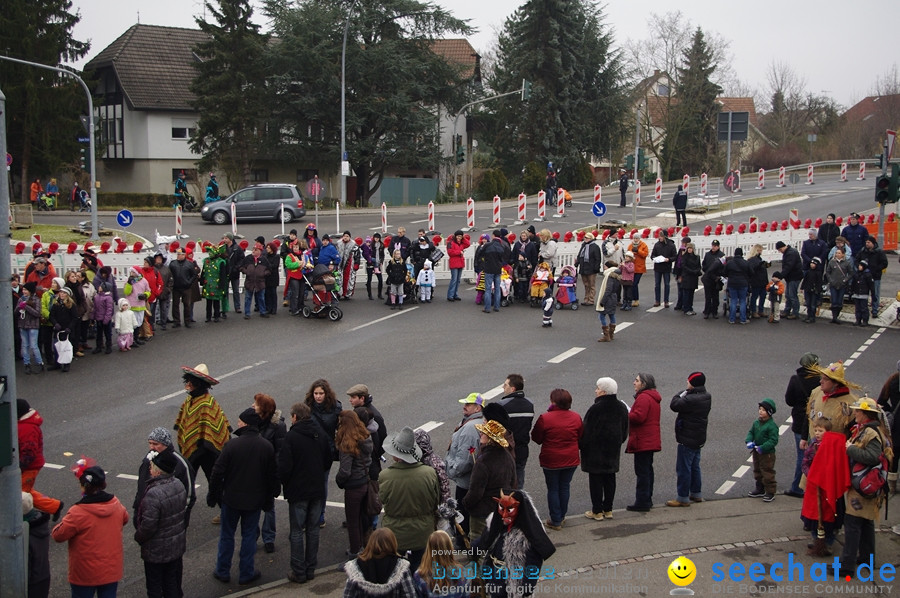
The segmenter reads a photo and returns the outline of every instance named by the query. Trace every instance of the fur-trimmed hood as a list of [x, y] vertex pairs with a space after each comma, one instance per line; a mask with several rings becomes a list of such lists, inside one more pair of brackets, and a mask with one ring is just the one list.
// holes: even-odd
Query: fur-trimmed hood
[[391, 595], [397, 588], [403, 584], [404, 576], [409, 577], [409, 561], [398, 557], [395, 563], [394, 570], [384, 584], [380, 584], [368, 581], [360, 568], [358, 558], [344, 564], [344, 569], [348, 578], [348, 582], [357, 586], [360, 591], [367, 596], [382, 596]]

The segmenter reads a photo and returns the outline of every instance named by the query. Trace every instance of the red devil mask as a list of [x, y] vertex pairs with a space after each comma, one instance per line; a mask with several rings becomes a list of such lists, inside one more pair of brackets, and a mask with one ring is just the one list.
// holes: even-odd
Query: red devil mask
[[518, 515], [520, 502], [514, 498], [512, 494], [504, 494], [502, 490], [499, 498], [493, 498], [498, 504], [498, 512], [504, 524], [508, 529], [512, 527]]

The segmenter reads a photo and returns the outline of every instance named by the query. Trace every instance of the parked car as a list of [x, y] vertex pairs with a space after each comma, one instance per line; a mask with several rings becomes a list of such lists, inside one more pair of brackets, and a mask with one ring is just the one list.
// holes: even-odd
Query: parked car
[[245, 187], [222, 199], [207, 203], [200, 211], [203, 221], [224, 224], [231, 222], [231, 207], [234, 203], [237, 220], [262, 219], [282, 220], [287, 223], [305, 216], [304, 199], [296, 185], [280, 183], [263, 183]]

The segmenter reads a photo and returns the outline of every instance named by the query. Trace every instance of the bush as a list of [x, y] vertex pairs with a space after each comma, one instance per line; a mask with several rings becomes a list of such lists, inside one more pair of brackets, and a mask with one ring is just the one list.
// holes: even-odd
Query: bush
[[496, 168], [485, 171], [477, 185], [478, 193], [484, 198], [492, 198], [496, 195], [502, 198], [508, 197], [509, 193], [509, 183], [504, 173], [499, 169]]
[[532, 194], [536, 195], [540, 190], [544, 189], [547, 173], [547, 169], [536, 162], [533, 161], [526, 164], [524, 171], [523, 178], [522, 176], [524, 192], [530, 195]]
[[99, 195], [99, 201], [98, 208], [103, 209], [108, 209], [112, 207], [130, 208], [159, 209], [171, 209], [174, 202], [174, 196], [170, 194], [130, 193], [104, 193], [101, 188]]

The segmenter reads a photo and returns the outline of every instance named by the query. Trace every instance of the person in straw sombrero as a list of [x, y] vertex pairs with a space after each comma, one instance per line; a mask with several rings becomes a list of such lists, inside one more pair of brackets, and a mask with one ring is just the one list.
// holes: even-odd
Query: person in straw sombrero
[[197, 471], [203, 469], [208, 481], [214, 464], [225, 443], [230, 439], [232, 429], [220, 405], [210, 393], [210, 387], [220, 382], [211, 376], [206, 364], [200, 364], [193, 368], [182, 365], [184, 387], [188, 394], [177, 415], [174, 428], [177, 432], [177, 441], [181, 452]]
[[486, 526], [486, 519], [496, 508], [494, 499], [499, 497], [502, 490], [509, 491], [517, 487], [515, 461], [509, 449], [505, 427], [497, 421], [488, 421], [483, 424], [474, 424], [480, 435], [480, 449], [473, 468], [468, 491], [464, 498], [464, 504], [470, 515], [470, 538], [474, 539], [480, 536]]
[[813, 430], [815, 420], [821, 417], [827, 418], [832, 424], [832, 431], [841, 433], [848, 438], [850, 434], [850, 428], [854, 421], [851, 405], [859, 398], [850, 389], [860, 389], [860, 386], [847, 380], [845, 374], [843, 363], [839, 361], [826, 366], [814, 365], [808, 367], [810, 372], [818, 374], [820, 384], [810, 394], [806, 409], [809, 425], [804, 437], [801, 441], [800, 448], [805, 449], [808, 442], [809, 430]]

